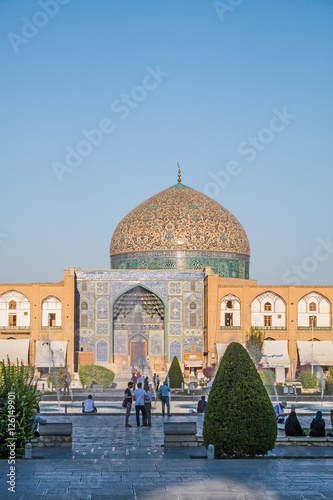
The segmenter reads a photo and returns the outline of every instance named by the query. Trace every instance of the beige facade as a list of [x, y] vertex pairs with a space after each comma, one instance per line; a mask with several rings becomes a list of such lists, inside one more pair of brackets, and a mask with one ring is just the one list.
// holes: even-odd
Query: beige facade
[[[333, 341], [331, 307], [333, 300], [333, 286], [274, 286], [258, 285], [255, 280], [246, 280], [226, 278], [211, 274], [207, 269], [204, 284], [204, 332], [205, 344], [204, 349], [207, 353], [207, 364], [218, 362], [217, 344], [227, 344], [233, 341], [244, 343], [251, 326], [259, 326], [265, 335], [265, 339], [274, 340], [287, 340], [290, 363], [289, 377], [293, 377], [299, 360], [297, 345], [297, 341], [312, 341], [312, 332], [314, 341]], [[240, 307], [240, 325], [226, 326], [221, 318], [221, 305], [224, 297], [234, 296], [239, 299]], [[260, 313], [253, 312], [256, 306], [258, 296], [263, 296], [264, 305], [263, 309], [268, 309], [261, 315], [272, 318], [264, 324], [255, 324], [254, 319], [260, 317]], [[275, 320], [281, 323], [277, 326], [267, 324], [274, 318], [274, 310], [267, 305], [275, 300], [284, 303], [284, 311], [280, 309]], [[307, 301], [309, 311], [304, 311], [304, 297], [310, 297]], [[320, 309], [320, 304], [325, 305], [323, 314]], [[223, 309], [222, 314], [229, 314]], [[310, 320], [310, 316], [316, 318]], [[325, 322], [320, 325], [320, 321]]]
[[71, 373], [74, 369], [74, 335], [75, 313], [75, 280], [74, 269], [64, 270], [64, 279], [61, 283], [0, 284], [0, 359], [6, 350], [6, 346], [2, 341], [10, 339], [21, 340], [30, 340], [29, 345], [28, 360], [31, 364], [35, 364], [37, 342], [43, 342], [48, 341], [67, 342], [66, 347], [66, 362]]

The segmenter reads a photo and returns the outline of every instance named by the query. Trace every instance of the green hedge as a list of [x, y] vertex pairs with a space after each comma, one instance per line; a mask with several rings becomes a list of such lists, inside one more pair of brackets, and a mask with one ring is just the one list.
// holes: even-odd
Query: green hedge
[[311, 370], [303, 370], [299, 372], [298, 379], [301, 383], [301, 384], [304, 389], [315, 389], [318, 385], [318, 379], [315, 373], [311, 374]]
[[102, 366], [91, 364], [85, 365], [79, 365], [79, 378], [80, 382], [83, 387], [91, 388], [93, 384], [99, 384], [103, 385], [103, 388], [109, 388], [112, 386], [115, 374], [114, 372]]
[[181, 388], [182, 384], [184, 381], [179, 362], [177, 357], [175, 355], [171, 364], [168, 372], [170, 388]]
[[[0, 362], [0, 458], [12, 458], [8, 444], [15, 443], [15, 454], [17, 458], [24, 454], [25, 444], [31, 440], [34, 436], [35, 419], [37, 406], [40, 398], [37, 392], [37, 387], [33, 380], [34, 367], [28, 366], [11, 364], [8, 359], [7, 363]], [[11, 441], [12, 437], [16, 438], [15, 441]]]
[[222, 359], [211, 389], [205, 412], [205, 418], [203, 432], [204, 443], [206, 447], [210, 444], [215, 445], [215, 458], [233, 458], [252, 457], [258, 455], [264, 455], [274, 448], [277, 432], [276, 416], [272, 404], [259, 375], [247, 351], [238, 343], [230, 343]]

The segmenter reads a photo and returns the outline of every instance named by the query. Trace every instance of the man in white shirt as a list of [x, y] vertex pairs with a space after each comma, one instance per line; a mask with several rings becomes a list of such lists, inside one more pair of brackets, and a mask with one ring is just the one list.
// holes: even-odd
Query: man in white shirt
[[[151, 409], [152, 397], [153, 397], [152, 393], [149, 388], [148, 383], [144, 388], [146, 396], [147, 397], [144, 404], [146, 412], [147, 417], [145, 421], [144, 420], [144, 425], [145, 423], [149, 426], [151, 426]], [[147, 423], [148, 421], [148, 425]]]
[[88, 399], [87, 399], [83, 402], [82, 403], [82, 413], [93, 413], [97, 412], [97, 410], [92, 399], [92, 395], [88, 395]]
[[281, 402], [275, 405], [274, 408], [277, 418], [277, 422], [282, 424], [285, 423], [286, 416], [284, 412], [284, 410], [287, 405], [286, 401], [281, 401]]
[[142, 389], [142, 383], [138, 383], [138, 387], [133, 393], [133, 398], [135, 402], [136, 415], [137, 427], [140, 427], [140, 421], [139, 414], [140, 416], [140, 411], [142, 412], [143, 422], [143, 426], [147, 426], [147, 416], [145, 408], [145, 401], [147, 398], [146, 393], [144, 389]]

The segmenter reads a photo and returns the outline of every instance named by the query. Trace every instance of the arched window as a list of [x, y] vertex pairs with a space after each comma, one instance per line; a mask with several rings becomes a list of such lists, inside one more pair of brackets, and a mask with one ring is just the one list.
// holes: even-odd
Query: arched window
[[260, 328], [271, 328], [286, 330], [286, 301], [279, 295], [272, 291], [267, 291], [254, 298], [251, 305], [252, 319], [252, 326], [256, 326]]
[[88, 310], [88, 303], [85, 301], [81, 303], [81, 310]]
[[[316, 291], [312, 291], [304, 296], [300, 299], [297, 306], [298, 314], [298, 319], [297, 328], [301, 330], [302, 329], [321, 328], [319, 329], [331, 329], [331, 303], [328, 298]], [[312, 317], [316, 319], [311, 319]]]
[[42, 302], [42, 328], [46, 329], [47, 328], [56, 328], [61, 329], [61, 314], [62, 306], [61, 302], [57, 297], [53, 296], [47, 296]]
[[17, 309], [17, 304], [15, 300], [11, 300], [9, 303], [9, 308], [10, 310], [14, 310]]
[[222, 298], [220, 306], [220, 311], [221, 315], [220, 320], [221, 329], [240, 329], [240, 302], [239, 298], [232, 294], [228, 294]]

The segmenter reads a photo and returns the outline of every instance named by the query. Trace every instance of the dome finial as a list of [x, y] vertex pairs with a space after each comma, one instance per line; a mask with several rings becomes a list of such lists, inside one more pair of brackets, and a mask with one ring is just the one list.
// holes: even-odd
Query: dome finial
[[179, 163], [177, 163], [178, 169], [178, 183], [181, 183], [181, 172]]

